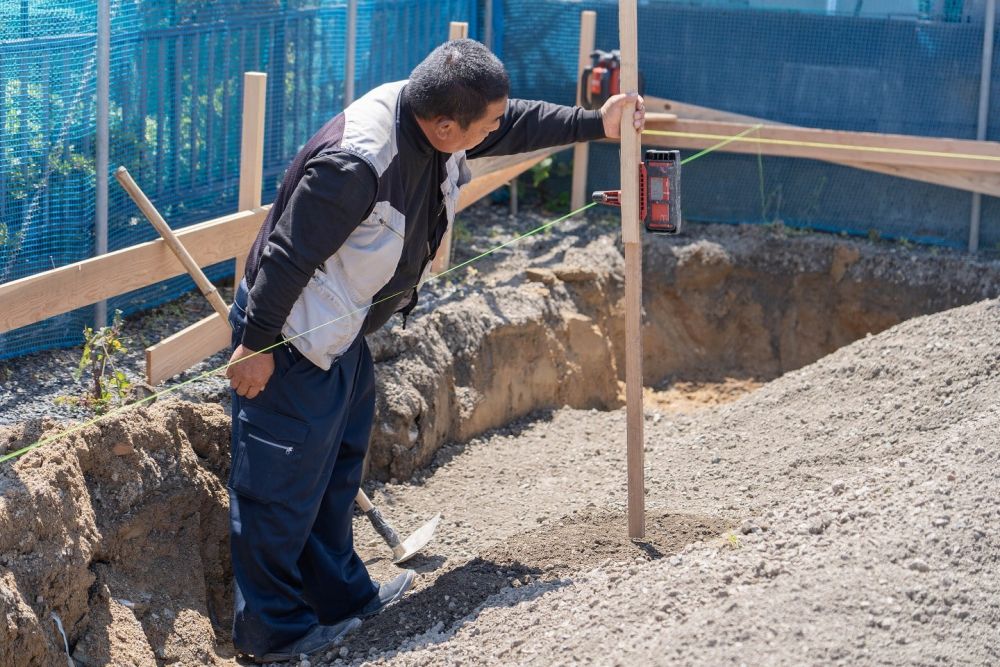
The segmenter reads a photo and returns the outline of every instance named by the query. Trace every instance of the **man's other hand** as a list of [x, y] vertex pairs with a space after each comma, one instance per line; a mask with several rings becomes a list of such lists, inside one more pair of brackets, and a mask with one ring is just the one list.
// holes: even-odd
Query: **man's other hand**
[[272, 353], [256, 353], [240, 344], [233, 353], [226, 371], [226, 375], [230, 380], [230, 384], [237, 394], [248, 399], [253, 399], [263, 390], [274, 369], [274, 361]]
[[622, 114], [634, 108], [632, 114], [634, 127], [639, 133], [643, 130], [645, 122], [645, 111], [642, 97], [633, 92], [629, 94], [618, 94], [611, 97], [605, 102], [600, 111], [602, 117], [606, 138], [620, 138]]

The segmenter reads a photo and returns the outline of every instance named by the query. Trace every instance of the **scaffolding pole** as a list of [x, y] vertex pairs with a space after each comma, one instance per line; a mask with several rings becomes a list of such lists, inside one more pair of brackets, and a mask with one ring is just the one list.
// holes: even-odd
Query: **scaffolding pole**
[[[979, 104], [977, 123], [977, 140], [982, 141], [986, 139], [988, 124], [988, 115], [990, 94], [996, 13], [996, 0], [987, 0], [984, 21], [984, 31]], [[972, 194], [972, 201], [968, 245], [969, 252], [974, 253], [978, 251], [982, 208], [982, 196], [979, 192]]]
[[[110, 0], [98, 0], [97, 7], [96, 72], [96, 148], [95, 164], [96, 178], [95, 203], [95, 256], [106, 254], [108, 250], [109, 127], [110, 31]], [[95, 328], [105, 326], [107, 322], [107, 300], [101, 300], [95, 304], [94, 311]]]
[[356, 56], [357, 28], [357, 8], [358, 0], [348, 0], [347, 19], [345, 74], [345, 85], [344, 104], [345, 108], [354, 101], [355, 91]]

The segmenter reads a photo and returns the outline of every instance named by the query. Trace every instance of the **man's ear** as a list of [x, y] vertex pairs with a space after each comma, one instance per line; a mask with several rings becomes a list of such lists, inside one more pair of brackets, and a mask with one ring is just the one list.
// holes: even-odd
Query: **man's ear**
[[437, 138], [446, 141], [452, 139], [458, 126], [455, 120], [442, 116], [440, 116], [434, 120], [434, 131]]

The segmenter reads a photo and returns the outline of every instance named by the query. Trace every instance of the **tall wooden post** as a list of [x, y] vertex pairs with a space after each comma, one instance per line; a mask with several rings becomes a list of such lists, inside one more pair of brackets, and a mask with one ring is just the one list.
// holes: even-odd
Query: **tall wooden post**
[[[589, 142], [579, 142], [574, 145], [571, 199], [571, 210], [576, 210], [585, 205], [587, 197], [586, 187], [589, 162]], [[596, 12], [588, 10], [581, 12], [578, 68], [575, 83], [577, 91], [577, 98], [576, 102], [579, 106], [583, 101], [579, 85], [582, 72], [590, 63], [590, 55], [595, 48]]]
[[[644, 424], [641, 331], [642, 286], [642, 251], [639, 212], [639, 165], [641, 158], [641, 145], [640, 136], [633, 127], [632, 109], [628, 108], [622, 115], [620, 152], [621, 170], [621, 200], [622, 230], [625, 259], [627, 458], [628, 482], [628, 537], [635, 539], [643, 538], [645, 533], [644, 510]], [[621, 91], [627, 93], [638, 92], [637, 47], [637, 15], [636, 0], [620, 0], [619, 7], [621, 66]]]
[[[436, 255], [432, 263], [432, 272], [437, 275], [448, 269], [450, 265], [452, 233], [452, 229], [454, 222], [446, 230]], [[449, 40], [464, 39], [468, 37], [468, 23], [464, 22], [451, 22], [449, 25]]]
[[[267, 74], [258, 72], [245, 72], [244, 79], [240, 171], [238, 201], [238, 210], [243, 211], [261, 208], [262, 178]], [[238, 285], [243, 276], [247, 251], [236, 256], [235, 283], [234, 287]]]

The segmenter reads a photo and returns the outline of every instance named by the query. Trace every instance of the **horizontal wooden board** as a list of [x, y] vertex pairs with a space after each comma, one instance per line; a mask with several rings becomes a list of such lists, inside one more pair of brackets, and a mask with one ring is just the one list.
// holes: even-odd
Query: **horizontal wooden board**
[[[721, 149], [730, 152], [805, 158], [836, 162], [849, 161], [929, 169], [953, 169], [977, 172], [1000, 173], [1000, 143], [900, 135], [826, 130], [776, 125], [765, 125], [746, 134], [742, 139], [728, 143]], [[695, 149], [713, 145], [754, 127], [752, 123], [679, 118], [675, 121], [647, 122], [647, 130], [674, 132], [695, 136], [672, 136], [644, 135], [643, 144]], [[928, 153], [918, 155], [907, 151], [922, 151]], [[791, 143], [767, 143], [768, 140]]]
[[461, 190], [458, 206], [459, 210], [464, 209], [498, 188], [506, 184], [519, 175], [544, 159], [561, 151], [571, 148], [571, 146], [560, 146], [517, 155], [471, 160], [469, 164], [473, 174], [473, 180], [465, 185]]
[[[875, 160], [869, 161], [847, 159], [843, 156], [835, 160], [824, 160], [831, 163], [948, 187], [1000, 197], [1000, 173], [976, 172], [966, 170], [918, 167], [882, 164]], [[784, 127], [792, 127], [787, 125], [753, 117], [666, 99], [647, 97], [646, 102], [647, 109], [672, 111], [682, 118], [755, 124], [759, 122]], [[718, 142], [705, 139], [703, 145], [696, 148], [706, 148]]]
[[[0, 285], [0, 332], [8, 331], [185, 273], [184, 267], [161, 238], [117, 251]], [[243, 211], [178, 230], [177, 236], [200, 266], [208, 266], [246, 252], [263, 221], [269, 206], [252, 211]]]
[[149, 384], [154, 386], [189, 368], [203, 359], [229, 346], [231, 341], [232, 331], [227, 321], [217, 314], [213, 314], [146, 349], [146, 377]]

